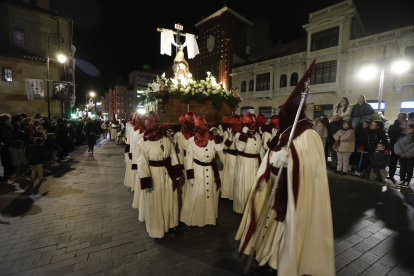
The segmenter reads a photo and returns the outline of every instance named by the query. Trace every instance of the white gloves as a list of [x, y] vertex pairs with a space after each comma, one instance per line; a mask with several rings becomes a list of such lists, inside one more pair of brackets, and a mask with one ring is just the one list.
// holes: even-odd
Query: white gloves
[[247, 134], [249, 130], [249, 128], [245, 126], [244, 128], [243, 126], [242, 132]]
[[188, 182], [188, 183], [192, 188], [194, 185], [194, 179], [189, 179]]
[[181, 177], [176, 177], [177, 182], [180, 178]]
[[274, 128], [272, 129], [272, 133], [271, 137], [273, 138], [277, 135], [278, 131], [278, 129]]
[[287, 167], [289, 158], [289, 151], [288, 151], [284, 148], [283, 147], [280, 151], [276, 152], [271, 151], [270, 164], [274, 167], [279, 168], [283, 166], [283, 167]]
[[288, 164], [289, 156], [290, 152], [289, 154], [289, 151], [284, 148], [283, 147], [280, 151], [280, 160], [286, 164]]
[[224, 133], [221, 124], [218, 128], [218, 134], [221, 136], [223, 136], [223, 132]]
[[227, 130], [229, 137], [229, 139], [232, 139], [233, 137], [233, 132], [231, 128], [228, 128]]

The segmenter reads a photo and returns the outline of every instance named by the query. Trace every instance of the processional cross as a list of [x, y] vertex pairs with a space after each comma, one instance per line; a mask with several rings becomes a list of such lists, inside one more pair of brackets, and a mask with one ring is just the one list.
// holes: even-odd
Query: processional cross
[[[180, 38], [181, 36], [185, 36], [188, 34], [182, 33], [183, 29], [183, 26], [178, 23], [176, 23], [174, 28], [178, 31], [177, 32], [173, 31], [173, 34], [176, 35], [176, 44], [178, 45], [182, 44], [180, 42]], [[163, 32], [163, 28], [157, 28], [158, 33], [159, 32]], [[198, 40], [198, 36], [194, 36], [197, 38]]]

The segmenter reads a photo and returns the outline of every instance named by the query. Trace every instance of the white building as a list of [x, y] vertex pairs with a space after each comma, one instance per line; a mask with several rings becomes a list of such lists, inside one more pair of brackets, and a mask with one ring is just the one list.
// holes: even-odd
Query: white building
[[[332, 114], [333, 106], [340, 102], [342, 97], [347, 97], [351, 103], [355, 104], [359, 95], [365, 95], [370, 102], [377, 106], [380, 74], [379, 70], [373, 79], [365, 80], [359, 77], [360, 69], [368, 64], [373, 64], [383, 56], [384, 47], [386, 47], [386, 56], [392, 62], [401, 59], [409, 60], [413, 65], [407, 73], [401, 74], [394, 73], [388, 66], [385, 71], [382, 109], [388, 119], [395, 119], [399, 112], [414, 111], [414, 25], [377, 34], [367, 36], [362, 21], [352, 0], [348, 0], [308, 15], [310, 22], [302, 27], [308, 32], [306, 46], [300, 47], [301, 41], [294, 42], [289, 45], [280, 45], [264, 53], [252, 54], [251, 60], [259, 59], [264, 60], [240, 67], [234, 68], [232, 72], [232, 87], [239, 87], [239, 93], [244, 100], [241, 104], [239, 110], [242, 115], [249, 110], [257, 114], [267, 112], [272, 109], [277, 113], [279, 108], [284, 102], [306, 70], [309, 64], [316, 58], [316, 64], [309, 96], [307, 102], [307, 111], [310, 118], [317, 117], [324, 113]], [[287, 49], [300, 49], [289, 55], [283, 55]]]

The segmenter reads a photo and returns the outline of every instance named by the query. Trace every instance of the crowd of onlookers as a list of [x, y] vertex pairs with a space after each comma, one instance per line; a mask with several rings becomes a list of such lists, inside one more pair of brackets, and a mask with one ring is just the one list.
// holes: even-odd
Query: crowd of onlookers
[[397, 185], [404, 186], [409, 186], [413, 174], [414, 160], [414, 112], [398, 114], [398, 118], [393, 122], [388, 122], [381, 112], [374, 111], [370, 104], [366, 102], [365, 98], [362, 94], [355, 105], [352, 105], [346, 97], [342, 98], [340, 103], [335, 106], [333, 110], [333, 117], [329, 119], [326, 115], [321, 116], [313, 121], [314, 128], [321, 137], [325, 150], [326, 158], [330, 157], [330, 167], [335, 173], [344, 174], [352, 174], [363, 177], [369, 180], [374, 179], [381, 182], [387, 178], [394, 181], [398, 163], [400, 167], [400, 181]]
[[39, 179], [41, 181], [48, 180], [43, 175], [43, 166], [58, 166], [60, 162], [65, 162], [70, 158], [69, 153], [74, 150], [76, 146], [87, 144], [90, 152], [93, 152], [97, 138], [102, 132], [106, 137], [109, 121], [103, 121], [100, 119], [92, 119], [88, 117], [84, 119], [71, 119], [54, 117], [50, 119], [39, 114], [33, 117], [29, 117], [24, 113], [13, 115], [14, 116], [4, 113], [0, 115], [1, 163], [4, 169], [4, 173], [3, 177], [9, 179], [22, 179], [26, 178], [25, 171], [31, 169], [31, 180]]

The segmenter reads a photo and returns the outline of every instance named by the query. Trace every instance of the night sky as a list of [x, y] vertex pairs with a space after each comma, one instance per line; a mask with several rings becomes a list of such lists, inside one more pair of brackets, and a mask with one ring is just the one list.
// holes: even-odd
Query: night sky
[[[142, 69], [142, 65], [147, 64], [153, 69], [159, 69], [164, 70], [172, 65], [174, 57], [160, 55], [160, 33], [156, 31], [157, 27], [173, 29], [176, 22], [184, 26], [184, 32], [198, 34], [198, 30], [194, 25], [201, 20], [202, 16], [206, 17], [223, 7], [223, 1], [190, 1], [186, 0], [172, 1], [110, 0], [56, 0], [56, 7], [59, 12], [73, 18], [75, 27], [73, 43], [77, 49], [75, 57], [80, 60], [93, 64], [101, 72], [99, 77], [92, 76], [76, 68], [77, 103], [84, 102], [85, 92], [94, 91], [101, 95], [121, 76], [128, 83], [128, 73], [134, 70]], [[301, 26], [308, 23], [308, 14], [341, 2], [336, 0], [289, 1], [273, 0], [231, 0], [226, 2], [227, 6], [248, 19], [259, 14], [268, 20], [272, 31], [271, 38], [272, 42], [286, 42], [306, 37], [306, 33]], [[414, 0], [354, 0], [356, 5], [365, 26], [372, 34], [406, 26], [414, 25]]]

